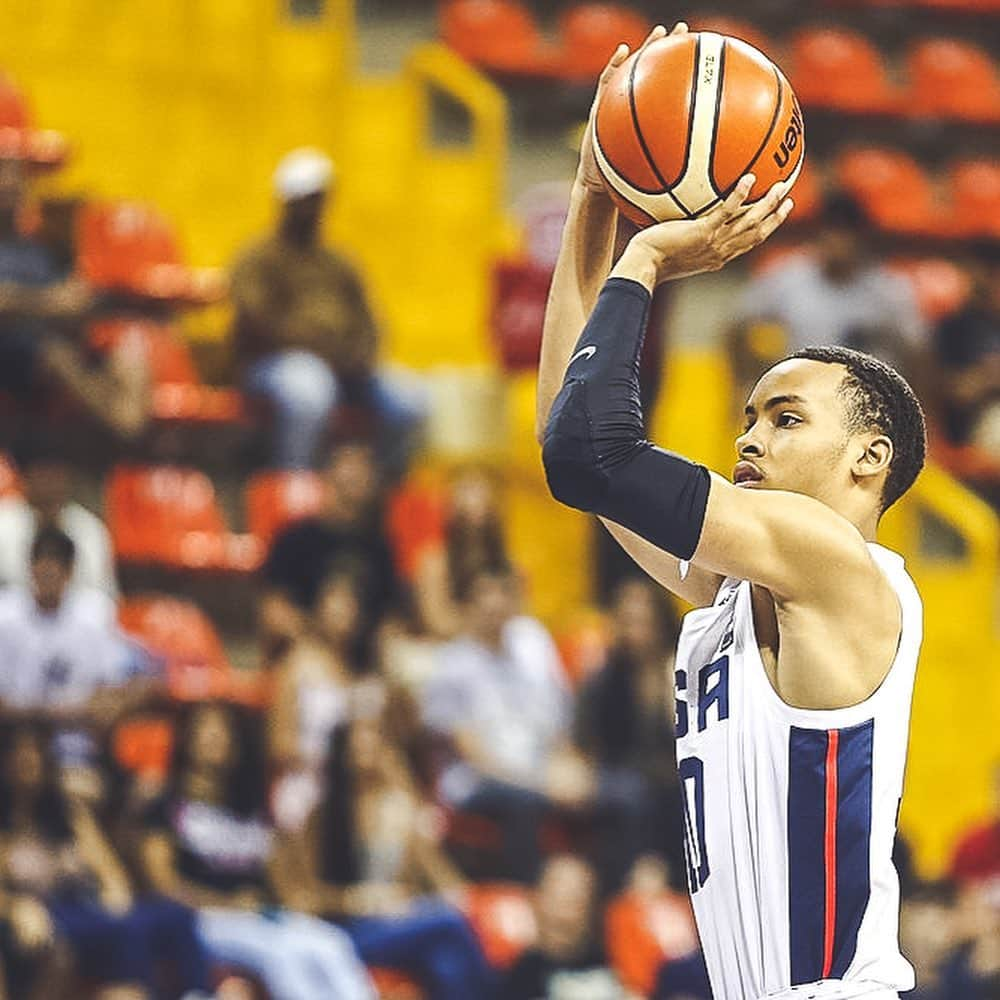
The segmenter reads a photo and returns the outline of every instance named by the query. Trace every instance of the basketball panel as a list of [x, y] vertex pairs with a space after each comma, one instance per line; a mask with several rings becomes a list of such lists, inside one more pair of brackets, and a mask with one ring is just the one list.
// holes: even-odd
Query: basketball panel
[[765, 56], [750, 46], [735, 39], [728, 39], [725, 50], [725, 70], [717, 120], [711, 169], [713, 180], [719, 192], [726, 196], [760, 155], [777, 123], [781, 110], [783, 89], [777, 69]]
[[752, 172], [758, 177], [749, 200], [757, 200], [765, 195], [772, 185], [780, 181], [792, 180], [798, 176], [804, 158], [805, 146], [804, 123], [802, 113], [790, 84], [779, 71], [779, 78], [782, 84], [782, 98], [774, 128], [759, 156], [749, 165], [746, 172]]
[[662, 192], [665, 186], [658, 178], [643, 148], [635, 127], [629, 90], [632, 69], [638, 52], [624, 62], [611, 76], [598, 106], [595, 125], [595, 137], [616, 173], [637, 189], [649, 192]]
[[639, 136], [660, 179], [667, 188], [677, 183], [684, 173], [693, 118], [698, 41], [697, 35], [668, 37], [654, 42], [636, 54], [632, 82], [633, 111]]

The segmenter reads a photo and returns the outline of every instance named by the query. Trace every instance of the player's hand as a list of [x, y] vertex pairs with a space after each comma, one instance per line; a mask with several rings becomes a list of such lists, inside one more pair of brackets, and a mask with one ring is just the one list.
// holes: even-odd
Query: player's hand
[[[607, 192], [593, 152], [593, 137], [597, 109], [603, 92], [612, 74], [630, 55], [629, 47], [622, 42], [616, 49], [600, 76], [581, 143], [580, 160], [577, 175], [577, 182], [590, 191], [601, 193]], [[656, 25], [649, 34], [640, 49], [667, 35], [666, 29], [661, 25]], [[680, 21], [669, 34], [676, 35], [688, 33], [688, 26]]]
[[749, 174], [742, 178], [728, 198], [714, 209], [698, 219], [670, 221], [648, 227], [634, 236], [612, 274], [632, 278], [651, 288], [664, 281], [716, 270], [762, 243], [772, 235], [788, 217], [795, 203], [786, 196], [790, 188], [788, 182], [779, 182], [757, 203], [747, 208], [745, 202], [755, 182], [754, 176]]

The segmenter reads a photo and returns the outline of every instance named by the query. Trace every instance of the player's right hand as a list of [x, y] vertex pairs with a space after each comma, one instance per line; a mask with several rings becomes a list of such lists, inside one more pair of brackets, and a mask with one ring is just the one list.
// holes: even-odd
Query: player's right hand
[[[577, 182], [588, 190], [603, 193], [606, 189], [596, 161], [593, 149], [593, 137], [597, 109], [604, 89], [613, 73], [631, 55], [628, 45], [621, 43], [616, 49], [600, 76], [583, 135], [580, 154], [580, 161], [577, 173]], [[642, 44], [640, 50], [654, 41], [667, 36], [667, 30], [661, 25], [656, 25]], [[678, 22], [669, 34], [676, 35], [688, 33], [687, 23]]]
[[664, 281], [716, 270], [762, 243], [771, 236], [790, 214], [794, 204], [787, 195], [791, 187], [787, 181], [776, 183], [765, 196], [749, 207], [745, 203], [756, 180], [751, 173], [742, 178], [728, 198], [711, 211], [696, 219], [667, 221], [650, 226], [634, 235], [612, 274], [637, 280], [651, 288]]

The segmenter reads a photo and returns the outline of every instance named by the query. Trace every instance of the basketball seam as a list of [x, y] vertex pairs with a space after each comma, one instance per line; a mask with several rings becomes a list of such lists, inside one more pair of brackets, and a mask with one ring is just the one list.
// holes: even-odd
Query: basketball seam
[[[645, 191], [635, 185], [631, 185], [646, 194], [667, 194], [678, 208], [684, 213], [687, 218], [692, 218], [691, 214], [685, 207], [673, 194], [658, 168], [648, 148], [639, 123], [634, 88], [634, 77], [644, 49], [640, 49], [636, 54], [629, 72], [628, 87], [629, 106], [634, 131], [648, 165], [662, 186], [662, 190], [655, 192]], [[695, 65], [697, 73], [697, 49], [696, 51]], [[690, 142], [690, 123], [688, 141]]]
[[784, 86], [781, 75], [773, 64], [772, 68], [777, 84], [777, 95], [771, 122], [762, 142], [743, 170], [738, 174], [733, 182], [721, 197], [726, 198], [735, 188], [739, 181], [750, 169], [760, 156], [771, 139], [779, 116], [783, 98]]
[[697, 35], [692, 76], [690, 82], [690, 97], [688, 113], [688, 126], [684, 154], [684, 160], [677, 179], [679, 181], [685, 177], [689, 166], [691, 144], [692, 144], [698, 93], [698, 84], [700, 76], [700, 60], [702, 44], [702, 36], [700, 31]]
[[716, 183], [714, 172], [714, 161], [721, 116], [721, 107], [723, 96], [726, 55], [728, 43], [724, 37], [720, 52], [717, 88], [713, 129], [708, 158], [708, 180], [712, 189], [721, 200], [723, 196]]

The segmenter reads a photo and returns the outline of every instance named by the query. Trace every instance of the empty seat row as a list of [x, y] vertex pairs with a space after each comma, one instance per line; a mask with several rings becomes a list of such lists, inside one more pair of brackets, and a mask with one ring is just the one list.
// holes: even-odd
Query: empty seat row
[[[913, 43], [905, 58], [906, 84], [897, 83], [883, 54], [865, 35], [839, 28], [807, 28], [793, 34], [786, 47], [744, 20], [722, 17], [693, 17], [691, 27], [740, 37], [778, 59], [787, 70], [803, 105], [844, 111], [952, 119], [989, 123], [1000, 122], [1000, 78], [990, 53], [974, 45], [947, 38], [932, 38]], [[623, 41], [634, 47], [641, 42], [651, 25], [629, 8], [599, 3], [580, 4], [566, 12], [560, 22], [557, 43], [546, 39], [529, 9], [517, 0], [445, 0], [439, 11], [442, 38], [469, 61], [494, 74], [587, 82], [595, 80], [617, 43]]]

